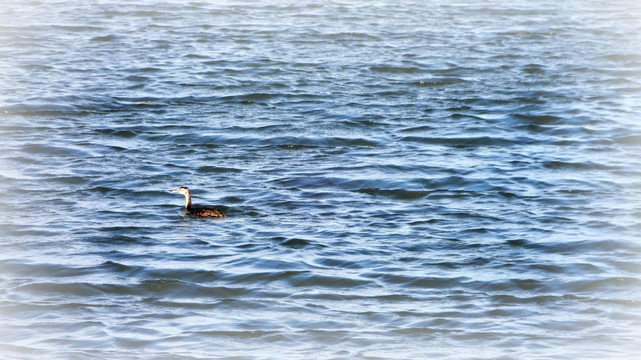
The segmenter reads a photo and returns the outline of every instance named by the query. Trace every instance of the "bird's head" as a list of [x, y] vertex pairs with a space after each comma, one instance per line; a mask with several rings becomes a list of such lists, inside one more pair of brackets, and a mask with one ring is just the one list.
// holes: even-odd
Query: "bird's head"
[[182, 194], [186, 196], [190, 195], [189, 189], [186, 187], [180, 187], [178, 188], [170, 191], [173, 193], [177, 193]]

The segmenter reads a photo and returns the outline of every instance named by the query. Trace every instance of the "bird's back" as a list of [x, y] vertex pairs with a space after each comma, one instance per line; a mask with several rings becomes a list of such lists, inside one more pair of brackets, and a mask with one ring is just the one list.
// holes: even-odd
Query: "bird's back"
[[222, 218], [227, 217], [227, 215], [221, 211], [215, 208], [211, 207], [192, 207], [189, 211], [189, 213], [195, 216], [200, 217], [207, 217]]

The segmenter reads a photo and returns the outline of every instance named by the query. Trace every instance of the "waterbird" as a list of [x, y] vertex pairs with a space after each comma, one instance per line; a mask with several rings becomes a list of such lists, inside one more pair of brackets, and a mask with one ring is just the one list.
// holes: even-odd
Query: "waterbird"
[[192, 206], [191, 196], [190, 191], [188, 187], [180, 187], [176, 189], [170, 191], [173, 193], [177, 193], [185, 195], [186, 203], [185, 207], [187, 215], [193, 215], [197, 217], [209, 217], [220, 218], [227, 217], [227, 215], [214, 207], [208, 206]]

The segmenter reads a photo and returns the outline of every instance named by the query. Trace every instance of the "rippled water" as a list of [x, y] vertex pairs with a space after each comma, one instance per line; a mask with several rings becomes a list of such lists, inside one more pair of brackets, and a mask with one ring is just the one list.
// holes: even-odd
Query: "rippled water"
[[[0, 14], [0, 357], [70, 359], [288, 359], [462, 359], [634, 359], [641, 350], [641, 8], [635, 1], [355, 1], [231, 1], [212, 2], [4, 1]], [[196, 204], [220, 204], [231, 216], [225, 220], [183, 217], [183, 199], [167, 190], [183, 185], [191, 187]]]

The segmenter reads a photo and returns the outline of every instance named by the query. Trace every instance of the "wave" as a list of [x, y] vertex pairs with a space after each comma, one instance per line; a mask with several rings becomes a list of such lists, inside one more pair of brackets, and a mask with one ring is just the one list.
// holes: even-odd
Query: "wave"
[[520, 146], [538, 142], [535, 139], [524, 136], [520, 136], [511, 138], [486, 136], [472, 137], [454, 137], [420, 136], [406, 136], [399, 139], [400, 141], [407, 142], [411, 142], [434, 145], [439, 145], [462, 148], [471, 147], [495, 147]]

